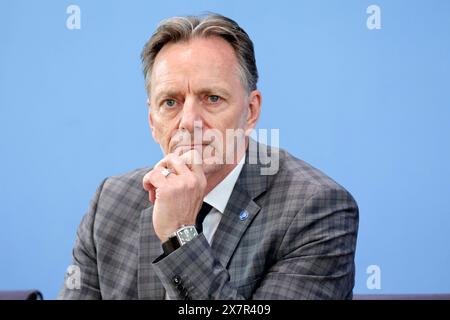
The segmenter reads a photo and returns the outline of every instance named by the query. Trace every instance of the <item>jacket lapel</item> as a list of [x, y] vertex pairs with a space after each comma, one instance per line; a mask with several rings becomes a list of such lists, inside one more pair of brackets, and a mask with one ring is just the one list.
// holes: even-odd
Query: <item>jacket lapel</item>
[[229, 200], [225, 209], [219, 225], [214, 236], [212, 243], [212, 248], [216, 256], [224, 267], [227, 267], [230, 260], [241, 238], [248, 227], [259, 212], [260, 208], [254, 200], [257, 197], [267, 189], [267, 175], [261, 175], [261, 165], [258, 163], [252, 163], [252, 159], [257, 159], [256, 151], [249, 148], [247, 151], [246, 162], [243, 167]]
[[152, 262], [163, 252], [161, 246], [160, 241], [153, 231], [152, 218], [153, 205], [141, 211], [140, 221], [139, 248], [138, 277], [138, 295], [139, 299], [153, 299], [160, 300], [164, 299], [165, 290], [161, 282], [152, 268]]

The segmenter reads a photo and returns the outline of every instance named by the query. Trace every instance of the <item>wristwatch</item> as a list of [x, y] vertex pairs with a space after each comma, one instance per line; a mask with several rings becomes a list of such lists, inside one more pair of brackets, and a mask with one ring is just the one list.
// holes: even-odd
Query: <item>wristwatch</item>
[[183, 245], [190, 241], [198, 235], [197, 229], [194, 225], [188, 226], [183, 225], [171, 235], [167, 241], [162, 244], [162, 247], [165, 255], [167, 255], [174, 251]]

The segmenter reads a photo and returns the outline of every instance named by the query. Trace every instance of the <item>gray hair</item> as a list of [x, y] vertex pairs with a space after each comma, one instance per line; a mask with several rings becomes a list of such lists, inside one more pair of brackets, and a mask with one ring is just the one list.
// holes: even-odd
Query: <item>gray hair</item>
[[162, 21], [155, 32], [145, 45], [141, 55], [145, 80], [145, 87], [149, 92], [152, 68], [156, 57], [159, 52], [166, 44], [189, 40], [196, 37], [206, 38], [212, 36], [217, 36], [222, 38], [228, 42], [233, 48], [236, 54], [239, 64], [239, 71], [242, 81], [248, 92], [256, 90], [258, 75], [253, 44], [247, 33], [233, 20], [224, 16], [217, 14], [211, 14], [204, 16], [195, 16], [173, 17]]

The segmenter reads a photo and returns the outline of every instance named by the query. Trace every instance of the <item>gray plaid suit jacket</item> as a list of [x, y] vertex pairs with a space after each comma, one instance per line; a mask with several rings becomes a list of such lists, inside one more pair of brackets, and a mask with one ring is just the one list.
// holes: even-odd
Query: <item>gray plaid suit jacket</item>
[[263, 160], [256, 164], [249, 163], [248, 149], [247, 158], [210, 246], [202, 234], [166, 257], [161, 257], [162, 249], [152, 225], [152, 206], [148, 199], [148, 194], [142, 187], [142, 178], [151, 168], [139, 169], [120, 176], [107, 178], [98, 188], [88, 211], [81, 221], [73, 251], [73, 265], [77, 265], [81, 272], [81, 287], [70, 289], [65, 285], [59, 295], [59, 299], [164, 299], [165, 293], [172, 299], [183, 299], [187, 296], [192, 299], [351, 299], [355, 272], [354, 259], [358, 225], [358, 207], [351, 195], [342, 187], [318, 170], [280, 149], [279, 154], [279, 171], [274, 175], [260, 175]]

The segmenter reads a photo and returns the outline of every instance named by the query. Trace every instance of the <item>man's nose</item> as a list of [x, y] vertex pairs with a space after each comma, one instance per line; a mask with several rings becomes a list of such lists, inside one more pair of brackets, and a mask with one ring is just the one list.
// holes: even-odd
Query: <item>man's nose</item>
[[194, 132], [194, 128], [198, 128], [202, 121], [202, 112], [201, 105], [197, 102], [195, 98], [186, 98], [183, 106], [182, 113], [179, 126], [179, 129], [183, 129], [189, 132]]

